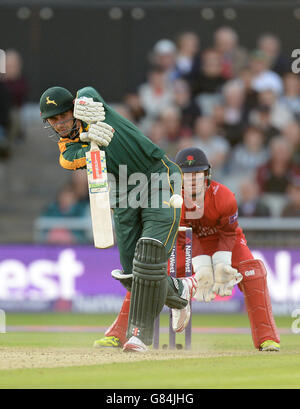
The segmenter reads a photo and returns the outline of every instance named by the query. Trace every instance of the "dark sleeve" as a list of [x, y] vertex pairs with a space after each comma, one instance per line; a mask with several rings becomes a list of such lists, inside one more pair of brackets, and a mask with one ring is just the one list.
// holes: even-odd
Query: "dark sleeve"
[[84, 97], [91, 98], [96, 102], [102, 102], [104, 105], [105, 103], [105, 102], [102, 97], [93, 87], [89, 86], [88, 86], [78, 90], [77, 93], [76, 98]]

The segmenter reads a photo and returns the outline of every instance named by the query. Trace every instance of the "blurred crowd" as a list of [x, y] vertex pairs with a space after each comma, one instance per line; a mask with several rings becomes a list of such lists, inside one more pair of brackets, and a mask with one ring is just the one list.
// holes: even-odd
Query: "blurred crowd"
[[[85, 219], [90, 216], [89, 199], [86, 170], [80, 170], [71, 173], [70, 181], [61, 187], [57, 194], [57, 196], [43, 211], [41, 215], [44, 218], [65, 220], [72, 219]], [[40, 241], [52, 244], [68, 245], [71, 244], [85, 244], [89, 239], [90, 235], [87, 229], [79, 229], [66, 227], [65, 228], [61, 222], [53, 227], [44, 229], [43, 233], [39, 238]]]
[[5, 74], [0, 74], [0, 160], [5, 160], [11, 156], [14, 144], [24, 140], [24, 131], [22, 125], [22, 109], [27, 100], [28, 92], [28, 84], [23, 72], [23, 65], [22, 58], [19, 52], [12, 49], [10, 49], [5, 52], [5, 66], [6, 70]]

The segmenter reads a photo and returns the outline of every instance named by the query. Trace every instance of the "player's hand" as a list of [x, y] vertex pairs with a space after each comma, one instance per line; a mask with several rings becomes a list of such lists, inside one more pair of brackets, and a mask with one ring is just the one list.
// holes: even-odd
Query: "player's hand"
[[83, 142], [89, 142], [93, 141], [94, 142], [99, 146], [103, 146], [107, 147], [111, 141], [112, 137], [113, 139], [114, 130], [111, 126], [103, 122], [99, 122], [95, 124], [91, 124], [88, 132], [84, 132], [80, 134], [80, 140]]
[[95, 123], [99, 121], [103, 121], [105, 118], [105, 111], [102, 103], [93, 101], [93, 98], [82, 97], [75, 99], [74, 105], [74, 109], [73, 113], [74, 117], [88, 124]]
[[231, 266], [231, 252], [221, 251], [217, 251], [212, 257], [214, 273], [215, 281], [213, 288], [214, 294], [221, 296], [231, 296], [232, 294], [233, 287], [241, 281], [243, 277], [236, 269]]
[[113, 137], [115, 130], [109, 125], [103, 122], [98, 122], [95, 124], [91, 124], [88, 132], [90, 140], [95, 142], [98, 145], [107, 147], [111, 141]]
[[195, 277], [198, 283], [198, 287], [194, 296], [195, 299], [200, 302], [210, 302], [215, 298], [215, 294], [213, 292], [213, 288], [214, 282], [212, 261], [211, 257], [206, 255], [201, 255], [193, 258], [192, 260]]

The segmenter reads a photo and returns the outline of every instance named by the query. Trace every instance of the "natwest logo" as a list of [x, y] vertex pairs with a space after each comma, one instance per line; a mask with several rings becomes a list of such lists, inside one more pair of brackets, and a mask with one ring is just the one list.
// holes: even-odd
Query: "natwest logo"
[[65, 249], [59, 253], [57, 260], [43, 259], [38, 259], [33, 261], [27, 265], [23, 262], [17, 259], [6, 259], [0, 263], [0, 300], [20, 300], [29, 299], [27, 300], [50, 301], [59, 298], [70, 300], [76, 295], [76, 279], [84, 274], [84, 266], [80, 261], [76, 259], [76, 252], [72, 249]]

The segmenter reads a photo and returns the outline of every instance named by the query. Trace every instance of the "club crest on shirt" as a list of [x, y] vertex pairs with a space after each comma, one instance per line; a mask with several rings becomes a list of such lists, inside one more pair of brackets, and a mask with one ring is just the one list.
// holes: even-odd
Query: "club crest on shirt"
[[191, 166], [195, 163], [195, 159], [193, 155], [188, 155], [186, 159], [185, 165]]
[[214, 186], [213, 187], [213, 195], [217, 195], [215, 194], [218, 192], [220, 185], [216, 185]]

